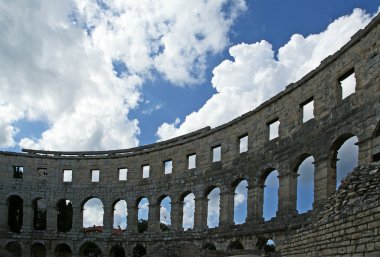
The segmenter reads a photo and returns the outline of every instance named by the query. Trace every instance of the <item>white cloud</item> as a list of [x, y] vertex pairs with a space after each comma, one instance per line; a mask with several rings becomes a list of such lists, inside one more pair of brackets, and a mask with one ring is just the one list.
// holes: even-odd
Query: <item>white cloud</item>
[[[11, 147], [18, 143], [21, 147], [57, 150], [93, 150], [130, 147], [139, 144], [136, 138], [139, 133], [138, 120], [128, 118], [129, 111], [136, 107], [142, 98], [140, 94], [141, 86], [146, 78], [153, 75], [151, 71], [157, 71], [171, 82], [181, 84], [202, 82], [207, 55], [219, 52], [228, 44], [227, 33], [233, 21], [245, 7], [244, 0], [197, 1], [190, 2], [169, 0], [119, 1], [115, 0], [101, 1], [31, 1], [30, 2], [9, 1], [0, 3], [0, 33], [2, 37], [0, 44], [0, 87], [2, 94], [0, 101], [1, 108], [10, 111], [0, 115], [0, 147]], [[24, 119], [30, 121], [43, 121], [50, 127], [37, 139], [27, 137], [18, 142], [14, 140], [17, 129], [14, 122]], [[124, 62], [127, 70], [118, 77], [113, 69], [113, 60]], [[153, 109], [159, 109], [158, 105]]]
[[225, 60], [214, 69], [212, 83], [217, 92], [197, 111], [187, 115], [182, 124], [175, 123], [171, 124], [163, 123], [158, 129], [156, 133], [160, 140], [166, 139], [190, 132], [206, 126], [218, 126], [255, 108], [261, 103], [282, 90], [290, 83], [298, 80], [314, 68], [318, 66], [323, 59], [336, 51], [347, 42], [356, 31], [368, 24], [372, 17], [360, 9], [355, 9], [351, 15], [341, 17], [330, 24], [324, 32], [306, 37], [297, 34], [292, 36], [288, 43], [279, 49], [278, 57], [276, 59], [270, 43], [263, 41], [250, 44], [239, 44], [231, 47], [229, 51], [234, 60]]
[[220, 207], [220, 189], [218, 188], [214, 188], [209, 194], [207, 198], [209, 199], [208, 202], [207, 224], [209, 228], [219, 227]]
[[189, 193], [184, 199], [183, 212], [183, 226], [184, 230], [191, 229], [194, 227], [194, 220], [195, 202], [195, 197], [193, 193]]
[[94, 225], [99, 226], [103, 226], [103, 218], [104, 212], [103, 205], [100, 199], [96, 198], [93, 198], [89, 200], [84, 204], [83, 217], [83, 227], [91, 227]]

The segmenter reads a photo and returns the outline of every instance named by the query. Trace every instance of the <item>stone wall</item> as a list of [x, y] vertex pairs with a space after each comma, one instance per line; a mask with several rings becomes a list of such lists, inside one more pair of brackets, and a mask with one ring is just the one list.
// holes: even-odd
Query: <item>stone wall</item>
[[312, 256], [313, 257], [342, 257], [340, 256], [352, 257], [380, 256], [380, 162], [364, 167], [359, 167], [352, 172], [343, 182], [336, 193], [329, 198], [324, 210], [319, 213], [312, 224], [296, 231], [290, 234], [284, 242], [280, 245], [281, 256], [302, 257]]

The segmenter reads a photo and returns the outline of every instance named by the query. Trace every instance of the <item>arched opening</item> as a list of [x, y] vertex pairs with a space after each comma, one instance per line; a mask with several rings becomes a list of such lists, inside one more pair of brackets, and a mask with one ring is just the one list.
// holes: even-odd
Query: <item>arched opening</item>
[[183, 221], [182, 226], [185, 231], [194, 228], [194, 223], [195, 203], [195, 195], [192, 193], [187, 193], [185, 194], [184, 194], [181, 200], [182, 203], [183, 201]]
[[331, 166], [333, 174], [331, 177], [331, 179], [336, 181], [329, 181], [329, 185], [335, 185], [336, 190], [340, 186], [342, 179], [346, 177], [354, 168], [358, 166], [358, 154], [359, 150], [357, 144], [359, 139], [354, 135], [350, 133], [346, 133], [339, 137], [332, 145], [330, 153], [331, 162]]
[[166, 196], [159, 201], [160, 207], [160, 227], [161, 231], [168, 231], [170, 230], [171, 222], [171, 200], [169, 196]]
[[16, 195], [13, 195], [8, 198], [8, 224], [10, 231], [17, 233], [20, 233], [21, 227], [22, 229], [23, 219], [23, 202], [22, 198]]
[[87, 242], [83, 244], [80, 249], [80, 255], [83, 256], [100, 257], [102, 256], [102, 252], [100, 248], [93, 242]]
[[13, 256], [14, 257], [22, 257], [22, 248], [20, 244], [21, 243], [15, 242], [11, 242], [9, 243], [5, 246], [5, 250], [12, 254]]
[[377, 125], [373, 135], [373, 145], [372, 160], [373, 162], [377, 162], [380, 161], [380, 121]]
[[219, 226], [220, 208], [220, 190], [218, 187], [214, 187], [207, 195], [208, 202], [207, 213], [207, 222], [208, 228], [214, 228]]
[[278, 198], [279, 182], [278, 175], [279, 175], [278, 171], [272, 168], [271, 169], [267, 169], [263, 174], [260, 180], [259, 185], [259, 190], [262, 190], [263, 196], [263, 217], [265, 221], [269, 220], [275, 217], [276, 217], [276, 213], [278, 209]]
[[32, 204], [33, 208], [33, 225], [34, 229], [39, 230], [46, 230], [47, 218], [47, 203], [45, 199], [41, 198], [38, 198], [34, 200]]
[[83, 205], [82, 213], [83, 215], [83, 226], [86, 230], [88, 232], [102, 232], [103, 224], [103, 218], [104, 212], [103, 205], [102, 201], [98, 198], [89, 198]]
[[121, 233], [126, 230], [127, 226], [127, 202], [124, 200], [119, 200], [115, 202], [113, 206], [113, 229], [118, 232]]
[[46, 250], [45, 246], [40, 243], [36, 243], [32, 245], [31, 250], [31, 256], [34, 257], [46, 257]]
[[138, 210], [138, 232], [141, 233], [142, 233], [148, 230], [148, 225], [149, 207], [149, 202], [147, 198], [144, 197], [140, 199], [137, 204]]
[[73, 211], [72, 203], [69, 200], [65, 199], [61, 199], [57, 204], [56, 209], [57, 207], [57, 230], [60, 232], [66, 232], [70, 231], [72, 227]]
[[72, 256], [72, 252], [70, 247], [68, 245], [64, 244], [60, 244], [56, 247], [55, 252], [55, 257], [70, 257]]
[[235, 250], [243, 250], [244, 248], [242, 244], [238, 241], [234, 241], [230, 243], [227, 249], [228, 251]]
[[143, 256], [147, 254], [147, 252], [144, 246], [143, 246], [139, 244], [137, 245], [133, 248], [133, 257], [139, 257]]
[[235, 183], [234, 198], [234, 223], [237, 224], [242, 224], [246, 222], [247, 214], [247, 208], [248, 188], [248, 184], [247, 180], [242, 180], [237, 183]]
[[315, 172], [314, 163], [314, 158], [307, 153], [300, 158], [299, 163], [296, 167], [294, 171], [298, 173], [297, 182], [297, 209], [298, 213], [305, 213], [313, 208], [314, 196], [314, 170]]
[[274, 253], [275, 251], [275, 244], [273, 240], [271, 239], [260, 237], [257, 242], [255, 248], [255, 250], [263, 251], [269, 253]]
[[124, 248], [120, 245], [116, 245], [112, 247], [111, 252], [111, 253], [110, 257], [125, 257], [125, 253]]
[[210, 243], [207, 243], [203, 245], [202, 249], [211, 250], [216, 250], [216, 248], [214, 244]]

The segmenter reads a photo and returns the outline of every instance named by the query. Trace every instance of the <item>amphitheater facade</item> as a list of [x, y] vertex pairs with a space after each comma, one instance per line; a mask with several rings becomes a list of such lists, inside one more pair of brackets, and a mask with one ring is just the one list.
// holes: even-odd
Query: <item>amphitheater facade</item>
[[[24, 149], [22, 153], [0, 152], [0, 254], [4, 256], [102, 256], [106, 257], [139, 256], [220, 256], [239, 254], [250, 254], [275, 256], [380, 256], [380, 187], [380, 58], [380, 15], [365, 28], [357, 32], [347, 44], [299, 81], [289, 85], [283, 91], [252, 111], [226, 124], [212, 129], [208, 127], [170, 140], [136, 148], [108, 151], [76, 152], [43, 151]], [[297, 213], [297, 169], [308, 156], [314, 157], [314, 201], [312, 210], [302, 214]], [[358, 168], [348, 176], [336, 191], [336, 173], [337, 151], [344, 142], [354, 136], [358, 139]], [[277, 217], [267, 221], [263, 219], [264, 181], [273, 170], [277, 170], [279, 183]], [[83, 207], [86, 201], [95, 197], [102, 201], [104, 211], [103, 226], [83, 229]], [[234, 197], [236, 186], [243, 180], [247, 181], [247, 217], [244, 224], [234, 225]], [[207, 228], [208, 193], [215, 188], [220, 189], [220, 209], [219, 226], [211, 229]], [[194, 228], [185, 232], [183, 228], [183, 200], [191, 192], [195, 197]], [[118, 200], [126, 200], [128, 213], [126, 230], [113, 229], [113, 209]], [[169, 231], [160, 231], [160, 202], [168, 195], [171, 202], [171, 225]], [[138, 233], [138, 203], [143, 197], [149, 200], [148, 231]], [[347, 97], [343, 95], [342, 82], [351, 76], [355, 78], [355, 91]], [[270, 239], [276, 243], [276, 253], [265, 253], [265, 243]], [[303, 121], [306, 104], [313, 104], [313, 115], [307, 122]], [[91, 182], [92, 171], [99, 171], [99, 182]], [[173, 169], [165, 174], [165, 163], [170, 163]], [[212, 154], [220, 151], [221, 158], [215, 161]], [[119, 178], [120, 172], [126, 172], [126, 178]], [[46, 205], [44, 209], [39, 207], [41, 202]], [[149, 168], [149, 176], [144, 174]]]

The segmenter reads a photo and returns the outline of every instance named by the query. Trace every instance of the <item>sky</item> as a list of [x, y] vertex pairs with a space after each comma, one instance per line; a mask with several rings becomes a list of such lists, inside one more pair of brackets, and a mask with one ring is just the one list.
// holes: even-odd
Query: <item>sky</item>
[[295, 0], [286, 2], [278, 0], [199, 0], [189, 1], [167, 0], [150, 0], [132, 1], [110, 0], [25, 1], [17, 0], [0, 3], [0, 124], [0, 151], [19, 151], [23, 148], [51, 150], [97, 150], [122, 149], [157, 142], [207, 126], [215, 127], [249, 111], [285, 88], [287, 84], [296, 81], [318, 65], [323, 59], [343, 46], [357, 30], [364, 27], [379, 10], [380, 0]]

